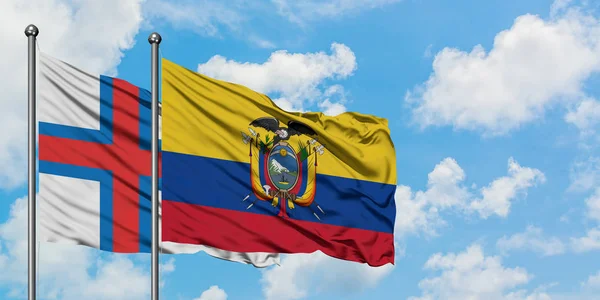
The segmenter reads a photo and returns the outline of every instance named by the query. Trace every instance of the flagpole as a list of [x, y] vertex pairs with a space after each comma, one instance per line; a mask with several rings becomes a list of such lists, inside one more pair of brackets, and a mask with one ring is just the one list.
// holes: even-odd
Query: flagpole
[[152, 206], [151, 210], [152, 218], [151, 273], [152, 280], [151, 297], [152, 300], [159, 300], [159, 227], [159, 220], [158, 211], [159, 207], [158, 190], [158, 53], [159, 45], [162, 39], [160, 35], [155, 32], [150, 35], [148, 40], [151, 45], [151, 92], [152, 100], [151, 104], [152, 116], [152, 142], [151, 146], [152, 164], [152, 192], [151, 196]]
[[36, 220], [36, 38], [39, 33], [38, 28], [32, 24], [25, 28], [25, 34], [28, 39], [28, 300], [36, 300], [36, 226], [35, 228]]

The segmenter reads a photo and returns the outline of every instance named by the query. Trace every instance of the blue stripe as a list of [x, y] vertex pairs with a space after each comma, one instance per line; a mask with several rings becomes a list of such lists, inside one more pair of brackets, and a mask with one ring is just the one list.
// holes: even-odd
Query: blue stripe
[[113, 197], [112, 193], [113, 189], [113, 175], [111, 171], [107, 170], [77, 166], [40, 160], [39, 163], [39, 172], [43, 173], [88, 180], [98, 181], [100, 184], [100, 249], [106, 251], [113, 251]]
[[140, 149], [145, 150], [151, 150], [151, 93], [145, 89], [139, 88], [139, 125], [140, 145]]
[[[139, 183], [139, 191], [140, 189], [139, 198], [140, 207], [139, 214], [139, 242], [140, 240], [139, 251], [142, 253], [151, 253], [151, 228], [152, 224], [151, 205], [151, 176], [140, 176]], [[162, 182], [159, 177], [159, 191]]]
[[[152, 224], [151, 205], [151, 176], [140, 176], [140, 184], [139, 188], [140, 192], [140, 203], [139, 226], [140, 252], [145, 253], [151, 253], [151, 228]], [[140, 149], [150, 151], [151, 149], [152, 130], [151, 92], [145, 89], [139, 88], [139, 123]], [[159, 140], [158, 146], [159, 152], [161, 148], [161, 140]], [[162, 181], [159, 177], [159, 191], [162, 183]]]
[[[139, 252], [144, 253], [151, 253], [151, 229], [152, 224], [151, 205], [151, 176], [139, 176], [139, 201], [140, 205], [139, 216]], [[162, 181], [159, 177], [159, 190], [161, 189]]]
[[[145, 89], [139, 88], [139, 103], [140, 101], [139, 110], [140, 110], [139, 117], [140, 121], [139, 125], [140, 143], [140, 149], [151, 151], [151, 124], [152, 120], [151, 103], [151, 92]], [[158, 149], [161, 150], [161, 140], [159, 139], [158, 145]]]
[[113, 78], [105, 76], [100, 76], [100, 130], [89, 129], [43, 122], [39, 122], [39, 134], [76, 140], [105, 144], [112, 144], [113, 138]]
[[[250, 201], [240, 201], [247, 195], [252, 193], [250, 179], [250, 164], [225, 160], [188, 155], [164, 151], [162, 156], [163, 162], [163, 199], [193, 204], [253, 213], [276, 216], [279, 211], [279, 206], [273, 208], [269, 202], [263, 201], [257, 201], [251, 209], [247, 210]], [[389, 233], [393, 232], [396, 209], [394, 199], [396, 185], [377, 183], [347, 178], [317, 174], [317, 187], [315, 199], [315, 204], [311, 205], [311, 209], [298, 206], [293, 210], [287, 209], [288, 215], [294, 219]], [[324, 216], [316, 207], [316, 203], [326, 212]], [[313, 215], [313, 211], [319, 215], [321, 222]]]

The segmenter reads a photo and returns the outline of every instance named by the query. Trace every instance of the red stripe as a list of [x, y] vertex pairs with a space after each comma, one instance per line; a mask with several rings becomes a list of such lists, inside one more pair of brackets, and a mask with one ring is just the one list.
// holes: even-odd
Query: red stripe
[[[44, 135], [39, 135], [39, 147], [44, 150], [39, 152], [39, 159], [54, 162], [72, 165], [101, 169], [112, 170], [117, 173], [126, 168], [137, 169], [141, 171], [140, 175], [150, 176], [150, 165], [144, 161], [150, 159], [149, 151], [142, 151], [139, 149], [132, 153], [126, 153], [124, 150], [112, 145], [99, 144], [92, 142], [83, 141]], [[139, 164], [142, 160], [147, 166]], [[128, 167], [124, 164], [132, 164]], [[147, 155], [146, 159], [142, 156]]]
[[296, 220], [250, 213], [170, 201], [163, 199], [162, 204], [162, 240], [167, 241], [210, 246], [229, 251], [242, 252], [303, 253], [311, 253], [319, 250], [330, 256], [345, 260], [367, 263], [372, 266], [379, 266], [394, 262], [394, 247], [393, 234]]
[[113, 139], [114, 147], [123, 151], [127, 160], [120, 163], [126, 167], [114, 177], [113, 188], [113, 251], [118, 252], [135, 249], [139, 252], [139, 193], [138, 195], [140, 169], [145, 169], [149, 171], [151, 162], [149, 152], [145, 151], [145, 155], [140, 157], [135, 153], [140, 152], [139, 145], [139, 89], [125, 81], [113, 78]]

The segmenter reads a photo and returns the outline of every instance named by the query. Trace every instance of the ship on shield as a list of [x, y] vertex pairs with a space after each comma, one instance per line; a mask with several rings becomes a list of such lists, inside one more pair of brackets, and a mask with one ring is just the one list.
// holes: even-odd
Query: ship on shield
[[[296, 205], [311, 210], [315, 217], [320, 220], [317, 210], [324, 216], [324, 211], [314, 200], [316, 189], [316, 179], [317, 155], [323, 155], [325, 147], [317, 142], [317, 134], [312, 128], [300, 122], [294, 121], [289, 121], [286, 126], [280, 126], [280, 121], [272, 117], [263, 117], [252, 121], [249, 125], [249, 134], [242, 132], [242, 141], [249, 146], [249, 153], [251, 165], [250, 176], [252, 191], [256, 198], [246, 209], [251, 208], [257, 200], [270, 201], [272, 206], [280, 205], [279, 217], [287, 217], [286, 209], [295, 209]], [[262, 139], [260, 131], [268, 131]], [[248, 200], [249, 195], [241, 201]]]

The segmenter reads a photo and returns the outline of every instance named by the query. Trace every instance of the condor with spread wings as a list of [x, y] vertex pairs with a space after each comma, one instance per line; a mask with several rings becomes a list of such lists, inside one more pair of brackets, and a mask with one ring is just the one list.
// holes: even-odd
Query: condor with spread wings
[[287, 124], [288, 127], [281, 127], [278, 119], [271, 117], [263, 117], [255, 120], [250, 123], [250, 126], [254, 126], [264, 128], [267, 130], [275, 133], [273, 144], [276, 144], [280, 141], [284, 140], [288, 140], [291, 136], [305, 134], [305, 135], [316, 136], [316, 132], [308, 126], [300, 122], [294, 121], [289, 121]]

